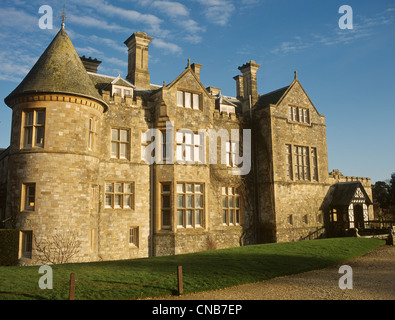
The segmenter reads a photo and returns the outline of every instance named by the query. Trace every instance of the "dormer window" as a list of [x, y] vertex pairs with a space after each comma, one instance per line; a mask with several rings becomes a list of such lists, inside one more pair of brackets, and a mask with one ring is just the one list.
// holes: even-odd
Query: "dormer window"
[[200, 106], [200, 96], [199, 94], [183, 91], [177, 91], [177, 106], [182, 107], [184, 107], [188, 109], [192, 109], [197, 110], [201, 109]]
[[125, 87], [112, 85], [112, 96], [114, 96], [114, 94], [118, 94], [119, 95], [123, 98], [125, 98], [125, 96], [131, 96], [132, 94], [132, 88]]

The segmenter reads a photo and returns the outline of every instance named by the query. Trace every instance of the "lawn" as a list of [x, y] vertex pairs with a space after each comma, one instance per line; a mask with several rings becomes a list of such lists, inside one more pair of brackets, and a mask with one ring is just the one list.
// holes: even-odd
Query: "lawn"
[[85, 300], [114, 299], [118, 300], [143, 298], [153, 296], [161, 296], [175, 294], [177, 289], [177, 265], [183, 265], [183, 283], [184, 293], [218, 289], [245, 283], [249, 283], [266, 280], [276, 277], [324, 268], [331, 265], [337, 264], [370, 251], [385, 243], [381, 240], [360, 238], [336, 238], [332, 239], [258, 245], [172, 256], [131, 260], [57, 265], [52, 266], [54, 288], [50, 290], [39, 290], [38, 282], [42, 274], [38, 273], [39, 267], [0, 267], [0, 300], [63, 300], [68, 299], [70, 274], [75, 272], [76, 278], [75, 300]]

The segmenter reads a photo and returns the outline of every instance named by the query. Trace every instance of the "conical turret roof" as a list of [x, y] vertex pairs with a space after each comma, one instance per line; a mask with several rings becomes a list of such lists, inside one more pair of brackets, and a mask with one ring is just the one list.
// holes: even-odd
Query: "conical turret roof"
[[8, 106], [12, 99], [20, 95], [32, 93], [58, 93], [69, 94], [91, 98], [100, 102], [107, 110], [107, 105], [102, 99], [89, 76], [64, 27], [63, 26], [48, 47], [38, 60], [31, 70], [15, 90], [4, 100]]

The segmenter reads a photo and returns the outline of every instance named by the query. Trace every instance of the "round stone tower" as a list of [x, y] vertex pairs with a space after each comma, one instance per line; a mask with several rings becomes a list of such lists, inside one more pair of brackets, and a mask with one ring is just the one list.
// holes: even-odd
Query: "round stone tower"
[[103, 114], [108, 107], [99, 94], [62, 25], [61, 29], [25, 78], [13, 92], [5, 99], [5, 103], [12, 109], [12, 127], [9, 160], [9, 181], [7, 190], [9, 219], [7, 226], [21, 230], [19, 257], [22, 264], [77, 262], [97, 260], [97, 248], [98, 206], [99, 202], [98, 189], [99, 152], [97, 145]]

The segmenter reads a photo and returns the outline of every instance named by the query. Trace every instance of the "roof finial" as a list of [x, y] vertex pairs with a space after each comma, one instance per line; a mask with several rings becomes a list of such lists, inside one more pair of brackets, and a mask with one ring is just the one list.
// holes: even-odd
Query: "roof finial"
[[190, 66], [190, 59], [189, 58], [187, 59], [188, 63], [187, 67], [189, 68]]
[[294, 71], [294, 80], [295, 80], [299, 79], [297, 77], [297, 71]]
[[65, 28], [65, 24], [64, 22], [66, 18], [65, 11], [65, 3], [64, 5], [62, 15], [62, 21], [61, 28], [63, 29]]

